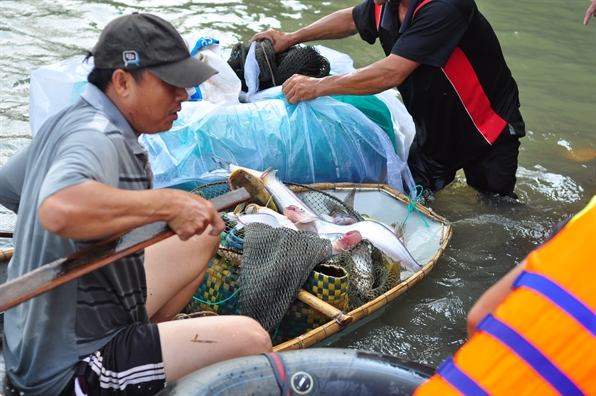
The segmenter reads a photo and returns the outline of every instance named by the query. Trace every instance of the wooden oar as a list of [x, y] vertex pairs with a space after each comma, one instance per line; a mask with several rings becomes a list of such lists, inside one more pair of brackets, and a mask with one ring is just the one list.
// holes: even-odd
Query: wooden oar
[[14, 248], [7, 248], [3, 249], [0, 249], [0, 263], [3, 262], [10, 260], [13, 255], [14, 251]]
[[[82, 276], [92, 271], [105, 266], [119, 259], [174, 235], [173, 231], [163, 222], [156, 222], [135, 229], [128, 233], [116, 238], [99, 243], [91, 247], [44, 265], [22, 276], [0, 286], [0, 313], [42, 293]], [[212, 199], [211, 202], [218, 211], [232, 207], [249, 199], [251, 195], [243, 187]]]

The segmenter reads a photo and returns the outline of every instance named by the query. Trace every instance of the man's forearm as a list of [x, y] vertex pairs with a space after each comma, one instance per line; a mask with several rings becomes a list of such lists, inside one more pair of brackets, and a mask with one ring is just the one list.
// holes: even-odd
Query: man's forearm
[[378, 93], [383, 91], [401, 85], [407, 77], [418, 65], [417, 63], [395, 55], [391, 55], [370, 65], [346, 74], [326, 77], [320, 80], [319, 86], [317, 88], [317, 96], [324, 96], [341, 94], [362, 95]]
[[118, 189], [93, 181], [88, 181], [83, 183], [61, 190], [46, 199], [40, 207], [39, 214], [42, 225], [51, 232], [55, 233], [68, 238], [86, 240], [104, 238], [118, 234], [147, 223], [162, 220], [168, 220], [170, 216], [168, 201], [175, 198], [164, 190], [154, 190], [134, 191]]
[[298, 44], [315, 40], [336, 39], [347, 37], [356, 33], [356, 27], [352, 15], [352, 7], [337, 11], [307, 26], [289, 34], [292, 45]]

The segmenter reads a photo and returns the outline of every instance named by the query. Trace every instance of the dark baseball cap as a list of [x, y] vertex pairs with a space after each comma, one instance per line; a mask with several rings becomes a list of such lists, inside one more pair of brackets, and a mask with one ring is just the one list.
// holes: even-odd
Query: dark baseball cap
[[129, 15], [118, 17], [107, 24], [101, 33], [98, 41], [92, 51], [95, 67], [100, 68], [132, 70], [146, 68], [164, 81], [177, 87], [190, 88], [202, 83], [218, 72], [203, 62], [191, 56], [185, 42], [178, 32], [170, 23], [155, 15], [143, 13], [134, 13]]

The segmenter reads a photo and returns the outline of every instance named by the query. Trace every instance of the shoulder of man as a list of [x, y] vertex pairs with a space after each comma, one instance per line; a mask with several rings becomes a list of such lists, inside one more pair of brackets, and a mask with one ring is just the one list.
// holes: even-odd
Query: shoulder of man
[[429, 1], [422, 0], [415, 9], [415, 15], [423, 11], [450, 9], [454, 8], [464, 14], [468, 14], [474, 11], [476, 7], [474, 0], [427, 0]]
[[118, 131], [117, 129], [105, 114], [101, 112], [89, 105], [84, 100], [81, 100], [51, 116], [43, 123], [38, 132], [36, 138], [42, 140], [52, 140], [57, 141], [69, 135], [82, 132], [99, 132], [103, 134], [110, 132]]

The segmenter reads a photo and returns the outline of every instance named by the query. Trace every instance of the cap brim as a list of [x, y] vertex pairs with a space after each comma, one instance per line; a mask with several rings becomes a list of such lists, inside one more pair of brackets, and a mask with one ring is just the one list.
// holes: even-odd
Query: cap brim
[[166, 82], [174, 86], [184, 88], [190, 88], [202, 83], [214, 75], [218, 73], [218, 71], [201, 61], [193, 57], [189, 57], [181, 61], [152, 67], [148, 67], [148, 69], [161, 79]]

